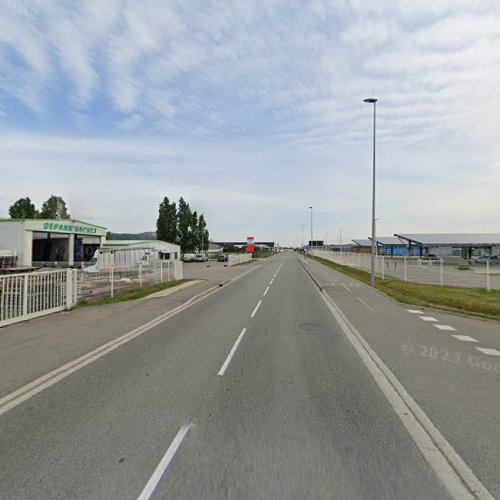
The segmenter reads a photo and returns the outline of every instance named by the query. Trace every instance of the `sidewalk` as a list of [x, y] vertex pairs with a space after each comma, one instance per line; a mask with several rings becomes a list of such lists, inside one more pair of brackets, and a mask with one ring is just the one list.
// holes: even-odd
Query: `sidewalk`
[[100, 306], [91, 306], [58, 313], [0, 328], [0, 398], [41, 376], [81, 356], [171, 310], [215, 286], [238, 277], [261, 266], [257, 264], [246, 266], [224, 267], [224, 263], [211, 262], [210, 265], [194, 263], [186, 267], [185, 278], [197, 281], [193, 286], [180, 285], [178, 290], [170, 289], [141, 299]]

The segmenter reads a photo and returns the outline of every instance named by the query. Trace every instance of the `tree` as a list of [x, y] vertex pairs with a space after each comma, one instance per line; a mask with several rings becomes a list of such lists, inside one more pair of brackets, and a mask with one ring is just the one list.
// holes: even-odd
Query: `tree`
[[113, 235], [111, 231], [108, 231], [107, 230], [105, 239], [108, 240], [113, 240]]
[[199, 252], [200, 251], [201, 243], [198, 230], [198, 218], [197, 211], [193, 211], [191, 219], [190, 232], [190, 245], [191, 250]]
[[159, 212], [156, 225], [157, 231], [157, 239], [173, 243], [177, 242], [178, 233], [177, 228], [178, 224], [177, 219], [177, 210], [175, 202], [170, 203], [168, 197], [165, 197], [159, 206]]
[[209, 233], [206, 227], [206, 222], [203, 214], [201, 214], [198, 221], [198, 229], [197, 233], [198, 233], [199, 248], [203, 251], [208, 250], [209, 246]]
[[184, 253], [192, 250], [191, 232], [192, 220], [192, 213], [189, 204], [181, 197], [178, 202], [177, 221], [177, 231], [178, 229], [177, 237], [178, 235], [177, 241], [181, 248], [181, 252]]
[[31, 201], [29, 197], [18, 199], [14, 204], [10, 206], [9, 210], [9, 214], [11, 218], [18, 219], [32, 219], [38, 217], [38, 212], [35, 207], [35, 206]]
[[62, 197], [51, 195], [48, 200], [43, 203], [42, 208], [40, 214], [40, 218], [47, 219], [69, 219], [70, 215], [67, 209], [66, 204]]

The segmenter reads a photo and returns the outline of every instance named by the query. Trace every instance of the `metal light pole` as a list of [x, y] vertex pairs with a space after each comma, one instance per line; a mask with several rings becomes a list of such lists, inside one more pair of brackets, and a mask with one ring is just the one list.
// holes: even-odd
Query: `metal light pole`
[[375, 237], [375, 211], [376, 189], [376, 108], [377, 98], [366, 98], [363, 102], [373, 104], [373, 161], [372, 196], [372, 224], [371, 247], [371, 286], [374, 287], [375, 285], [375, 256], [376, 246]]
[[312, 248], [313, 244], [313, 208], [311, 205], [309, 208], [311, 211], [311, 241], [310, 245]]

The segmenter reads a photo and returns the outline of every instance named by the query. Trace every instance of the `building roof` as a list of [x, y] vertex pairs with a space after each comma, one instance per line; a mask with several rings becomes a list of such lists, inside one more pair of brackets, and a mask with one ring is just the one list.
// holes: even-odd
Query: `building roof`
[[460, 246], [464, 247], [471, 246], [479, 247], [500, 246], [500, 233], [431, 233], [427, 234], [396, 234], [394, 235], [400, 238], [423, 246]]
[[370, 239], [353, 239], [352, 241], [356, 244], [360, 246], [366, 247], [370, 247], [371, 245], [372, 244]]
[[[397, 246], [406, 245], [406, 243], [397, 237], [393, 236], [388, 237], [376, 237], [375, 242], [380, 245], [389, 246]], [[371, 247], [371, 238], [366, 239], [353, 239], [352, 241], [360, 246], [366, 246]]]
[[164, 245], [169, 245], [179, 247], [179, 245], [159, 240], [106, 240], [103, 245], [105, 247], [130, 247], [134, 246], [139, 247], [145, 247], [150, 248], [159, 244]]
[[0, 218], [0, 222], [21, 222], [30, 221], [28, 222], [34, 221], [49, 222], [61, 224], [64, 223], [77, 223], [84, 224], [88, 226], [97, 227], [103, 229], [107, 229], [106, 227], [80, 220], [71, 218], [72, 219], [53, 219], [31, 218], [27, 219], [5, 218]]
[[406, 245], [406, 243], [404, 242], [399, 238], [395, 236], [392, 236], [388, 237], [376, 237], [375, 240], [378, 243], [382, 245], [389, 246], [397, 246]]

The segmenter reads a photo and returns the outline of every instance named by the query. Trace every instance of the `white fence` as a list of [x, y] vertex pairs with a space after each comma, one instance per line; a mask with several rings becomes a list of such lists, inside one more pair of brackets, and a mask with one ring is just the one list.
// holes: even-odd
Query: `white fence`
[[0, 326], [3, 326], [70, 308], [75, 304], [77, 295], [76, 270], [65, 269], [58, 270], [35, 272], [0, 276]]
[[121, 293], [166, 282], [183, 279], [183, 269], [181, 261], [158, 261], [151, 264], [144, 264], [140, 263], [133, 267], [126, 267], [112, 266], [107, 269], [102, 268], [100, 272], [93, 272], [79, 271], [78, 282], [78, 300], [93, 300], [108, 297], [113, 297]]
[[111, 268], [105, 272], [93, 273], [87, 273], [83, 270], [69, 269], [51, 270], [9, 275], [0, 275], [0, 327], [70, 308], [82, 300], [93, 300], [105, 297], [109, 297], [139, 288], [155, 285], [160, 283], [183, 279], [182, 261], [161, 261], [150, 265], [139, 265], [134, 268]]
[[[414, 257], [397, 257], [375, 256], [375, 273], [384, 280], [386, 275], [396, 277], [405, 281], [433, 284], [444, 286], [455, 286], [473, 288], [500, 289], [500, 264], [487, 260], [478, 264], [455, 258], [447, 259], [442, 258], [436, 259], [429, 259]], [[314, 249], [311, 254], [336, 263], [370, 271], [371, 267], [371, 253], [346, 253]]]
[[228, 262], [229, 266], [233, 266], [234, 265], [239, 264], [250, 261], [252, 258], [252, 254], [248, 253], [243, 253], [239, 254], [230, 254], [228, 257]]

